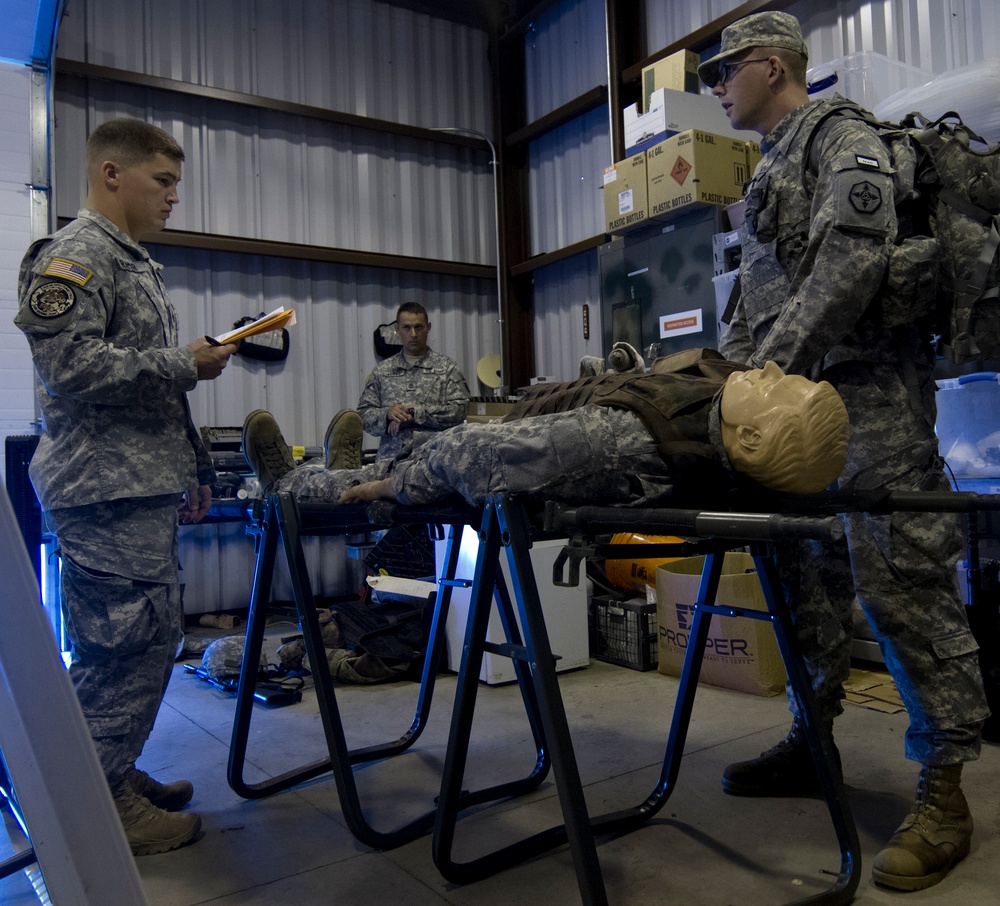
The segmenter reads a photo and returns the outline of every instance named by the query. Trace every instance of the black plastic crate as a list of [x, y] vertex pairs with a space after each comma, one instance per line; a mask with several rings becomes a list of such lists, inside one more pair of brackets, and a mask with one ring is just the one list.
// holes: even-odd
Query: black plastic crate
[[658, 636], [656, 604], [638, 598], [626, 599], [607, 595], [591, 597], [588, 612], [590, 656], [596, 659], [642, 671], [654, 669], [658, 666], [657, 640]]

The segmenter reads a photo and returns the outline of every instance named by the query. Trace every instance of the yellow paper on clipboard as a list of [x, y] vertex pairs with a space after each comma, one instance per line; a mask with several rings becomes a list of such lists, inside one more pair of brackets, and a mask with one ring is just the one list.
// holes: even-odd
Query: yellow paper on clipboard
[[250, 323], [212, 338], [219, 345], [238, 343], [242, 339], [263, 333], [289, 327], [296, 323], [294, 310], [280, 307], [271, 313], [264, 315]]

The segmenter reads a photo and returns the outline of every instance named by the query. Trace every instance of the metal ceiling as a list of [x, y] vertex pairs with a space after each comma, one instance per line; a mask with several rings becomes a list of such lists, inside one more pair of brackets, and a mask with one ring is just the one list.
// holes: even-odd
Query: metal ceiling
[[[4, 28], [0, 32], [0, 59], [14, 63], [44, 65], [50, 60], [56, 29], [56, 21], [65, 0], [0, 0], [0, 21], [4, 21]], [[493, 32], [520, 15], [528, 5], [524, 0], [432, 0], [390, 0], [389, 5], [408, 9]]]

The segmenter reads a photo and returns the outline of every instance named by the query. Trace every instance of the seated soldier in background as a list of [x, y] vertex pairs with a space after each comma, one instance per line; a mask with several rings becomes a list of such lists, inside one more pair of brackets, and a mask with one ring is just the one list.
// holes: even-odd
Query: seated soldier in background
[[457, 363], [447, 356], [430, 348], [428, 342], [431, 325], [426, 308], [411, 300], [399, 306], [396, 315], [396, 330], [401, 342], [401, 350], [378, 364], [368, 376], [357, 407], [357, 415], [366, 432], [379, 438], [377, 460], [391, 460], [406, 454], [424, 439], [440, 431], [461, 423], [466, 418], [470, 395], [467, 383]]
[[750, 479], [772, 491], [815, 494], [832, 483], [844, 467], [849, 429], [844, 404], [830, 385], [784, 374], [773, 363], [754, 370], [724, 359], [716, 351], [695, 349], [656, 360], [650, 373], [608, 374], [564, 384], [538, 385], [501, 423], [465, 424], [446, 430], [403, 458], [354, 469], [325, 468], [325, 463], [296, 466], [274, 418], [262, 409], [248, 414], [243, 427], [243, 451], [266, 494], [287, 491], [302, 501], [349, 504], [384, 498], [410, 505], [431, 503], [458, 494], [474, 505], [501, 491], [540, 502], [547, 500], [594, 504], [677, 505], [688, 501], [700, 506]]

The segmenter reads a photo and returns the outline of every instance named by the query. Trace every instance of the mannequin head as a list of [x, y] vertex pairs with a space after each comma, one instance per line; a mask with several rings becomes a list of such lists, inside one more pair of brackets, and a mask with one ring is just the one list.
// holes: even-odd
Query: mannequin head
[[723, 442], [733, 468], [774, 491], [801, 494], [817, 493], [831, 484], [841, 473], [845, 465], [849, 432], [848, 416], [841, 398], [828, 382], [815, 383], [804, 377], [784, 374], [776, 364], [769, 362], [762, 368], [730, 375], [724, 387], [720, 409]]

